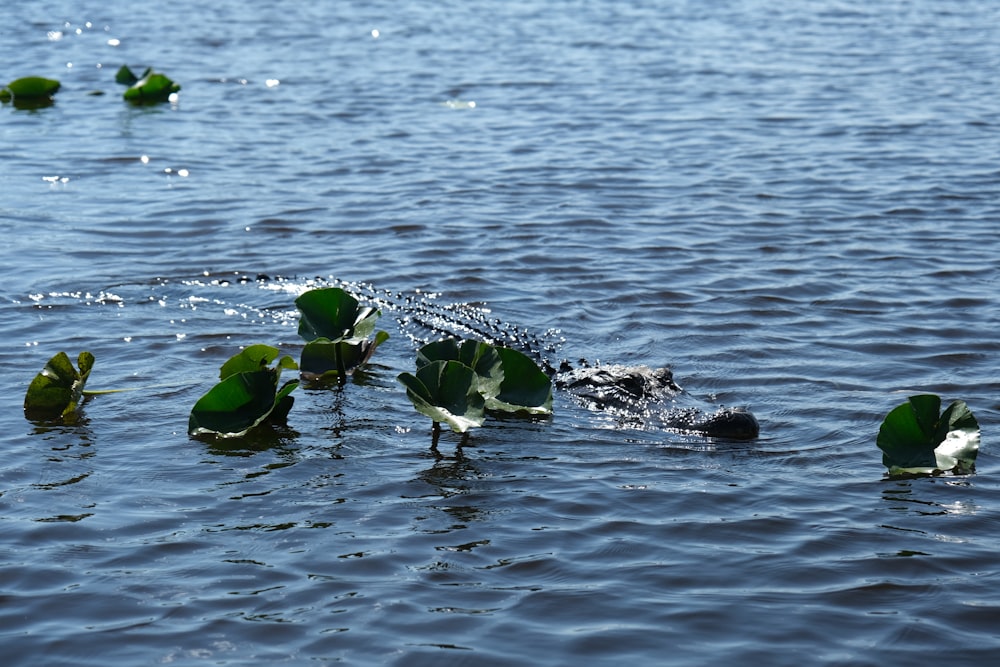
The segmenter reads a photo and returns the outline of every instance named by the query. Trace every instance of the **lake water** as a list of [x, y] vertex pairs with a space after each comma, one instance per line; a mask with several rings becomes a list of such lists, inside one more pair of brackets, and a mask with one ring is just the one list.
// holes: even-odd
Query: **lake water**
[[[0, 106], [1, 333], [0, 650], [5, 665], [567, 664], [985, 665], [1000, 656], [1000, 465], [995, 443], [999, 417], [1000, 3], [951, 0], [788, 2], [739, 1], [267, 2], [259, 0], [153, 3], [57, 1], [5, 4], [0, 11], [0, 79], [41, 74], [63, 82], [54, 106], [32, 111]], [[622, 427], [558, 394], [550, 422], [488, 421], [460, 451], [453, 433], [431, 451], [430, 421], [414, 411], [394, 376], [413, 367], [413, 347], [387, 313], [381, 322], [390, 335], [366, 380], [338, 390], [298, 391], [288, 431], [269, 441], [216, 446], [186, 436], [189, 409], [240, 345], [272, 343], [298, 356], [294, 297], [317, 279], [333, 278], [486, 307], [494, 317], [534, 332], [559, 331], [562, 357], [668, 366], [688, 392], [755, 411], [762, 437], [745, 444]], [[888, 480], [875, 441], [883, 415], [913, 393], [966, 400], [982, 426], [984, 440], [974, 475]], [[61, 350], [96, 354], [89, 388], [152, 387], [90, 399], [75, 425], [35, 424], [22, 415], [23, 390], [49, 357]], [[161, 70], [183, 85], [177, 103], [136, 109], [124, 103], [113, 75], [120, 65]]]

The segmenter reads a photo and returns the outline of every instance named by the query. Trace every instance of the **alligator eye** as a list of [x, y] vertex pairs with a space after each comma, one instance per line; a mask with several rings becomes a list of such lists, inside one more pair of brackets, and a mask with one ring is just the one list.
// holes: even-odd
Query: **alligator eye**
[[646, 394], [645, 389], [646, 384], [643, 380], [643, 378], [637, 375], [629, 375], [621, 379], [619, 385], [622, 389], [635, 396], [640, 397]]

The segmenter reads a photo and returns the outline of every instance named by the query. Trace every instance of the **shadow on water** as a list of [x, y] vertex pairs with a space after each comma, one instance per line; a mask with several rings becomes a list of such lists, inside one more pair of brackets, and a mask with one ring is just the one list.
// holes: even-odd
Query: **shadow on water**
[[469, 441], [469, 433], [461, 434], [459, 443], [451, 456], [444, 455], [438, 448], [439, 428], [433, 431], [431, 448], [421, 456], [433, 460], [433, 465], [418, 472], [417, 479], [432, 488], [435, 495], [445, 502], [431, 504], [455, 521], [446, 528], [441, 528], [434, 532], [449, 532], [453, 530], [466, 528], [469, 524], [484, 520], [492, 511], [488, 508], [479, 507], [471, 503], [455, 503], [460, 498], [475, 495], [474, 483], [488, 476], [474, 461], [465, 454], [463, 447]]
[[262, 452], [273, 451], [279, 454], [283, 453], [292, 454], [291, 446], [295, 444], [299, 436], [298, 432], [288, 427], [278, 427], [266, 425], [252, 431], [243, 437], [235, 438], [230, 438], [207, 436], [193, 437], [197, 440], [205, 444], [210, 453], [217, 456], [238, 457], [251, 457]]
[[[39, 469], [42, 478], [30, 484], [30, 488], [36, 491], [55, 494], [44, 504], [50, 509], [66, 499], [78, 509], [93, 509], [95, 505], [80, 488], [94, 475], [96, 469], [97, 449], [95, 445], [95, 437], [85, 417], [79, 416], [75, 422], [66, 424], [32, 420], [32, 436], [40, 438], [50, 446], [41, 453], [43, 461]], [[77, 522], [92, 516], [94, 511], [79, 512], [64, 512], [42, 517], [35, 517], [34, 521], [45, 523], [62, 522]]]
[[980, 509], [978, 505], [967, 500], [955, 497], [971, 492], [975, 486], [971, 475], [951, 476], [953, 475], [903, 478], [888, 478], [884, 481], [888, 486], [882, 489], [882, 499], [892, 511], [919, 516], [974, 515]]
[[[48, 463], [57, 464], [76, 464], [86, 461], [95, 457], [97, 452], [94, 446], [94, 435], [88, 425], [87, 419], [83, 419], [71, 424], [56, 424], [34, 421], [33, 435], [41, 438], [43, 442], [50, 442], [50, 447], [46, 459]], [[39, 488], [51, 488], [76, 482], [90, 474], [76, 475], [65, 481], [41, 484], [35, 485]]]

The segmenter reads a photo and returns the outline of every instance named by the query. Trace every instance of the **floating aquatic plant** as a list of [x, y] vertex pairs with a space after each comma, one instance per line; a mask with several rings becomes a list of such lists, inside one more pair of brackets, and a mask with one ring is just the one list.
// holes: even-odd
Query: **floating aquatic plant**
[[152, 73], [152, 68], [147, 67], [141, 76], [136, 76], [132, 70], [126, 65], [122, 65], [116, 73], [116, 83], [127, 86], [131, 86], [138, 82], [141, 79]]
[[500, 392], [500, 387], [504, 377], [502, 360], [496, 348], [484, 342], [473, 340], [444, 339], [426, 344], [417, 351], [417, 369], [436, 361], [457, 361], [472, 369], [475, 373], [478, 385], [478, 391], [486, 400], [496, 397]]
[[937, 474], [947, 471], [963, 474], [972, 472], [980, 443], [980, 426], [964, 401], [954, 400], [944, 412], [940, 413], [941, 399], [936, 394], [910, 396], [908, 401], [891, 410], [881, 425], [876, 443], [883, 452], [883, 463], [888, 469], [890, 475], [909, 474]]
[[47, 420], [62, 419], [65, 423], [76, 420], [78, 407], [84, 394], [84, 388], [94, 364], [94, 354], [84, 351], [79, 354], [77, 362], [79, 369], [75, 367], [66, 353], [61, 351], [52, 357], [29, 385], [24, 400], [24, 413], [29, 420]]
[[502, 361], [503, 378], [498, 395], [487, 399], [487, 408], [491, 410], [515, 413], [526, 413], [534, 415], [547, 415], [552, 413], [552, 387], [551, 378], [539, 368], [537, 364], [525, 354], [509, 348], [498, 347], [497, 351]]
[[529, 357], [517, 351], [477, 341], [442, 340], [425, 345], [417, 352], [417, 373], [401, 373], [397, 380], [407, 388], [407, 395], [417, 411], [430, 417], [436, 426], [443, 421], [455, 432], [464, 433], [470, 428], [484, 424], [486, 411], [532, 414], [552, 414], [551, 380]]
[[305, 292], [296, 299], [295, 303], [301, 314], [298, 333], [307, 343], [303, 349], [300, 360], [300, 371], [304, 379], [321, 382], [335, 379], [341, 384], [346, 383], [346, 376], [368, 361], [379, 345], [389, 338], [389, 334], [383, 331], [374, 331], [381, 312], [373, 307], [362, 307], [357, 300], [341, 288], [321, 288]]
[[150, 68], [146, 68], [141, 77], [137, 77], [127, 65], [123, 65], [116, 74], [116, 83], [129, 86], [122, 96], [125, 100], [137, 105], [152, 104], [169, 101], [172, 95], [180, 90], [181, 86], [162, 73], [155, 72]]
[[236, 373], [258, 371], [266, 367], [277, 359], [279, 368], [295, 370], [297, 367], [293, 359], [286, 355], [278, 359], [280, 352], [277, 348], [268, 345], [256, 344], [245, 348], [225, 362], [220, 368], [219, 376], [221, 381]]
[[[278, 425], [285, 422], [295, 399], [290, 395], [298, 386], [298, 380], [291, 380], [278, 387], [282, 369], [297, 369], [295, 361], [286, 355], [278, 359], [280, 352], [277, 348], [265, 345], [252, 345], [226, 361], [220, 369], [220, 382], [197, 401], [190, 413], [188, 431], [191, 436], [209, 435], [228, 438], [239, 437], [264, 424]], [[274, 367], [268, 366], [278, 358]]]
[[470, 428], [483, 425], [485, 418], [485, 400], [479, 389], [480, 385], [479, 378], [473, 369], [458, 361], [440, 360], [428, 363], [417, 369], [416, 374], [402, 373], [397, 378], [406, 387], [407, 395], [417, 411], [431, 418], [436, 429], [441, 422], [446, 423], [456, 433], [466, 433]]
[[18, 108], [34, 108], [51, 105], [52, 97], [61, 85], [59, 81], [47, 78], [31, 76], [17, 79], [0, 89], [0, 102], [6, 103], [11, 101]]

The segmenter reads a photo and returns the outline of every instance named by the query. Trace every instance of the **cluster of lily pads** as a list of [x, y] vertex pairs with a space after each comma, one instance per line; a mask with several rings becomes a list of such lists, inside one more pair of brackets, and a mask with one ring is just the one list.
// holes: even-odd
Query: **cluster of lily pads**
[[[269, 345], [250, 345], [221, 365], [218, 383], [196, 402], [189, 416], [188, 434], [198, 437], [240, 438], [257, 429], [284, 424], [295, 399], [291, 395], [302, 382], [317, 387], [346, 384], [348, 375], [367, 364], [377, 348], [390, 337], [385, 331], [375, 331], [380, 310], [362, 305], [343, 289], [334, 287], [309, 290], [294, 300], [300, 314], [298, 333], [306, 341], [298, 362]], [[436, 441], [442, 422], [462, 435], [484, 423], [489, 412], [541, 416], [552, 414], [552, 380], [532, 359], [519, 351], [474, 340], [447, 339], [425, 344], [416, 353], [416, 371], [397, 375], [416, 411], [431, 418]], [[933, 394], [914, 395], [887, 414], [876, 439], [890, 476], [972, 473], [980, 442], [980, 426], [964, 401], [954, 401], [941, 413], [941, 399]], [[57, 353], [31, 383], [25, 396], [24, 411], [28, 420], [74, 422], [79, 406], [85, 396], [116, 391], [89, 391], [84, 388], [94, 364], [94, 356], [88, 352], [79, 353], [76, 369], [65, 351]], [[297, 378], [280, 383], [284, 370], [298, 371]]]
[[[154, 104], [167, 101], [180, 90], [181, 86], [165, 75], [147, 68], [141, 76], [136, 76], [127, 65], [123, 65], [116, 74], [115, 82], [127, 86], [122, 98], [131, 103], [139, 105]], [[29, 76], [16, 79], [0, 89], [0, 102], [6, 103], [10, 102], [20, 108], [37, 108], [51, 105], [55, 94], [61, 86], [58, 80], [35, 76]]]
[[[362, 305], [342, 288], [322, 288], [304, 292], [294, 302], [300, 312], [298, 334], [306, 341], [298, 362], [273, 346], [259, 344], [246, 347], [221, 365], [218, 382], [193, 405], [187, 429], [191, 436], [218, 438], [240, 438], [257, 429], [284, 424], [295, 400], [292, 394], [303, 382], [315, 387], [346, 384], [347, 377], [367, 363], [378, 347], [390, 337], [385, 331], [375, 331], [380, 310]], [[435, 434], [443, 422], [459, 434], [484, 423], [486, 411], [540, 415], [552, 414], [552, 381], [531, 358], [518, 351], [474, 341], [445, 340], [427, 344], [417, 352], [417, 373], [401, 373], [398, 378], [417, 411], [432, 418]], [[65, 352], [57, 353], [31, 383], [24, 400], [25, 415], [30, 420], [72, 422], [77, 418], [79, 406], [86, 396], [114, 391], [94, 392], [84, 389], [95, 361], [90, 351], [79, 354], [77, 370]], [[298, 371], [298, 378], [280, 382], [284, 370]]]
[[480, 341], [447, 339], [423, 345], [417, 353], [417, 369], [415, 374], [401, 373], [397, 378], [406, 388], [407, 394], [417, 411], [431, 418], [437, 430], [441, 422], [447, 423], [453, 431], [463, 433], [484, 423], [487, 410], [500, 413], [524, 413], [532, 415], [550, 415], [552, 411], [552, 379], [541, 370], [533, 360], [517, 350], [494, 346]]

